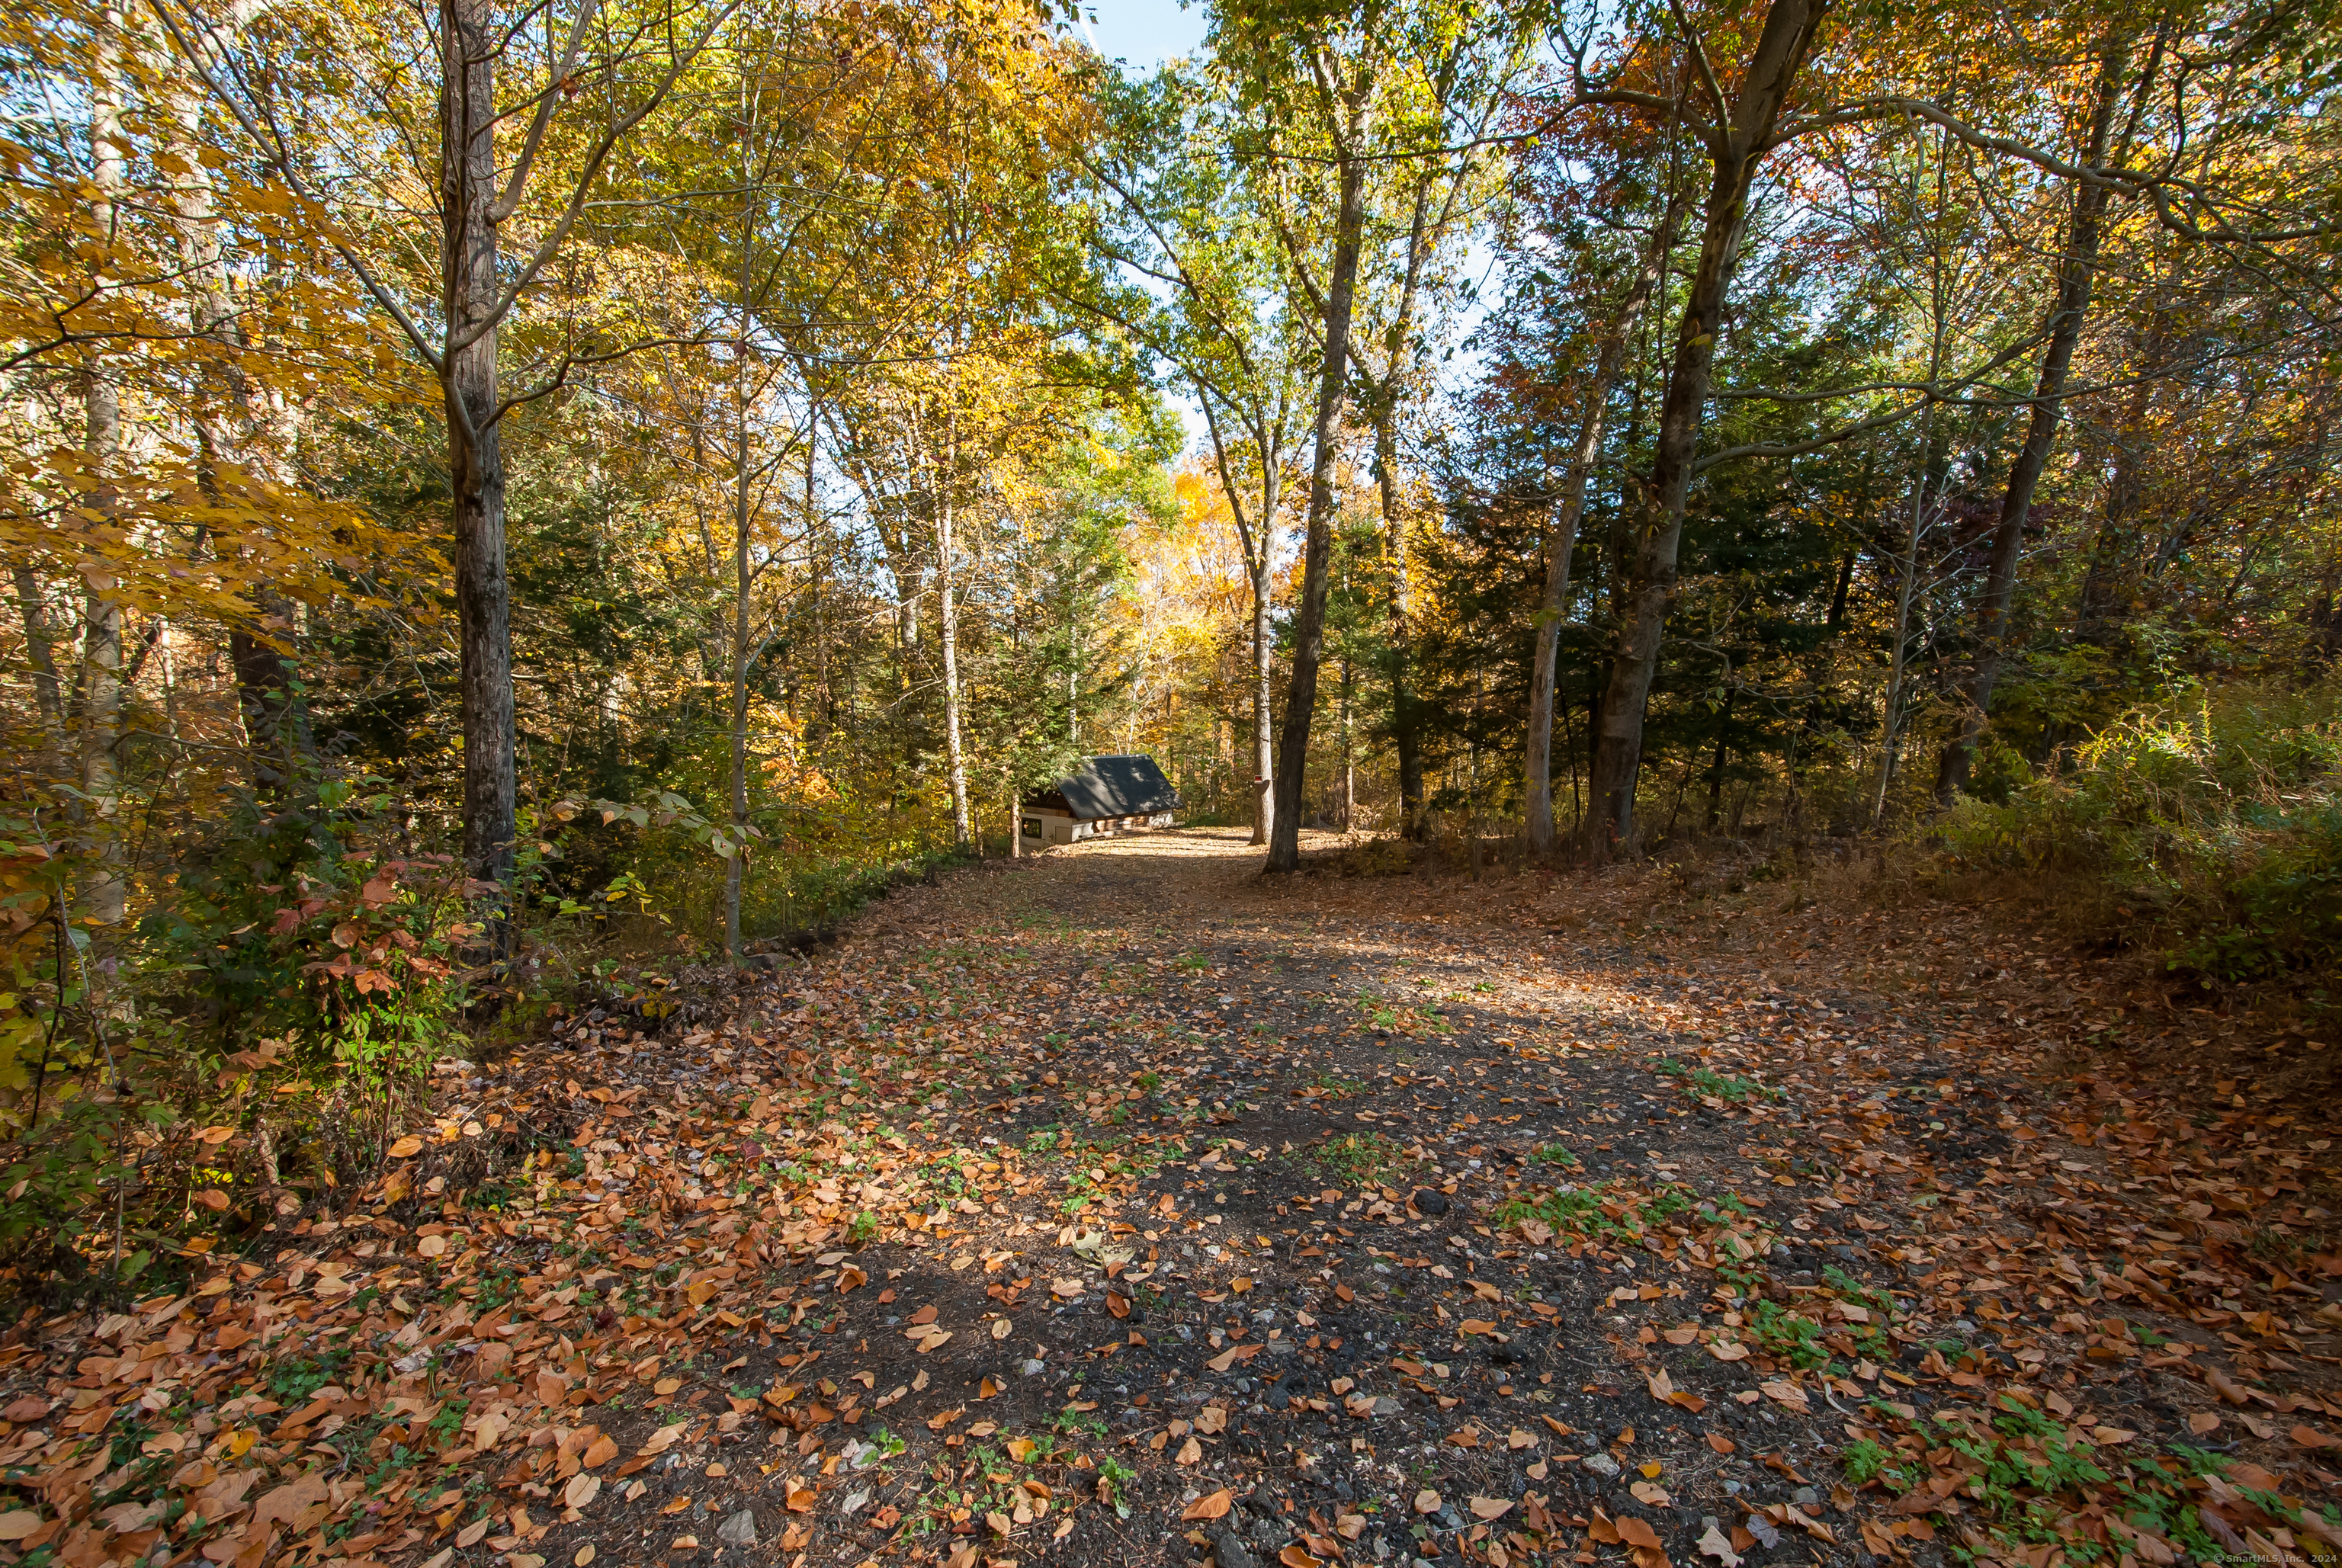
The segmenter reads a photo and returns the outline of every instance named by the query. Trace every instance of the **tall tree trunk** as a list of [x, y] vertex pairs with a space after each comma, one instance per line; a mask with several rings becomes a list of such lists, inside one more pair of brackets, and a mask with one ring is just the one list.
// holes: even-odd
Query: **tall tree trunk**
[[1668, 615], [1675, 599], [1684, 512], [1727, 291], [1738, 261], [1753, 176], [1769, 148], [1781, 109], [1817, 33], [1827, 0], [1773, 0], [1728, 117], [1711, 128], [1709, 148], [1714, 173], [1705, 207], [1699, 259], [1687, 295], [1664, 398], [1650, 473], [1637, 503], [1622, 572], [1619, 625], [1606, 686], [1589, 788], [1586, 849], [1596, 859], [1631, 849], [1645, 714]]
[[[2012, 467], [1995, 533], [1977, 629], [1977, 652], [1966, 693], [1967, 705], [1958, 729], [1941, 754], [1937, 783], [1937, 800], [1947, 805], [1967, 783], [1977, 744], [1983, 733], [2005, 650], [2003, 646], [2030, 506], [2060, 424], [2066, 380], [2088, 307], [2109, 193], [2103, 184], [2080, 180], [2074, 183], [2072, 215], [2049, 322], [2050, 335], [2033, 399], [2027, 436]], [[2127, 39], [2105, 54], [2095, 85], [2084, 164], [2094, 167], [2104, 161], [2128, 55]]]
[[[204, 95], [189, 70], [156, 49], [150, 66], [163, 85], [166, 150], [175, 165], [168, 203], [186, 294], [188, 329], [214, 347], [202, 367], [204, 394], [197, 414], [200, 483], [214, 504], [225, 504], [217, 478], [223, 465], [273, 472], [275, 466], [256, 438], [262, 420], [241, 358], [248, 347], [229, 288], [214, 176], [205, 159]], [[299, 615], [293, 602], [263, 584], [253, 586], [251, 618], [229, 628], [229, 654], [247, 741], [249, 774], [257, 792], [280, 796], [304, 764], [315, 761], [315, 749], [295, 656], [290, 651]]]
[[1357, 127], [1354, 126], [1342, 154], [1336, 243], [1324, 319], [1324, 345], [1306, 539], [1301, 601], [1296, 619], [1293, 663], [1275, 781], [1274, 824], [1266, 869], [1287, 873], [1298, 868], [1298, 835], [1309, 736], [1324, 644], [1324, 625], [1330, 564], [1335, 475], [1346, 390], [1351, 317], [1363, 224], [1365, 161], [1357, 146]]
[[[460, 660], [459, 686], [464, 749], [463, 853], [468, 874], [487, 883], [508, 887], [514, 870], [516, 796], [515, 721], [510, 645], [510, 592], [506, 568], [505, 468], [498, 425], [498, 242], [494, 65], [502, 37], [489, 0], [440, 0], [444, 315], [448, 328], [442, 375], [447, 421]], [[490, 917], [493, 950], [498, 959], [509, 958], [515, 939], [508, 902], [499, 894]]]
[[[114, 924], [127, 913], [122, 824], [119, 819], [119, 749], [123, 700], [123, 608], [106, 585], [94, 582], [85, 594], [78, 702], [80, 784], [95, 847], [95, 863], [83, 891], [81, 914], [98, 924]], [[92, 226], [109, 248], [114, 242], [126, 172], [124, 146], [123, 14], [110, 5], [100, 19], [91, 87]], [[85, 454], [98, 487], [89, 499], [93, 513], [110, 517], [120, 505], [113, 477], [120, 458], [122, 419], [119, 394], [99, 355], [90, 355], [84, 388]], [[110, 255], [101, 265], [100, 289], [114, 268]]]
[[1260, 510], [1256, 518], [1248, 519], [1236, 480], [1236, 466], [1208, 391], [1199, 380], [1195, 390], [1206, 415], [1217, 470], [1237, 531], [1251, 595], [1251, 685], [1254, 728], [1254, 764], [1250, 790], [1253, 821], [1252, 845], [1269, 844], [1273, 819], [1272, 667], [1274, 644], [1271, 623], [1270, 555], [1276, 518], [1282, 498], [1281, 456], [1266, 421], [1255, 419], [1253, 434], [1259, 463]]
[[837, 700], [832, 683], [828, 652], [826, 609], [822, 581], [827, 553], [826, 521], [819, 511], [816, 478], [816, 444], [819, 421], [809, 405], [806, 426], [806, 445], [802, 508], [807, 549], [808, 581], [816, 681], [821, 690], [818, 737], [826, 741], [836, 729]]
[[[1897, 590], [1888, 679], [1882, 704], [1880, 764], [1869, 817], [1874, 833], [1882, 826], [1891, 790], [1898, 773], [1900, 733], [1910, 652], [1909, 639], [1912, 611], [1917, 599], [1919, 544], [1927, 527], [1930, 484], [1937, 468], [1936, 410], [1932, 402], [1921, 411], [1917, 469], [1913, 479], [1903, 542], [1896, 559]], [[1930, 288], [1930, 337], [1927, 377], [1931, 385], [1940, 380], [1948, 351], [1950, 322], [1949, 276], [1943, 248], [1934, 250]], [[1941, 131], [1934, 166], [1935, 214], [1940, 220], [1948, 199], [1951, 140], [1948, 131]]]
[[952, 504], [946, 496], [936, 507], [940, 642], [943, 673], [947, 759], [954, 813], [955, 842], [965, 846], [973, 837], [966, 766], [963, 745], [960, 683], [957, 657], [957, 614], [952, 564], [954, 519]]
[[55, 763], [63, 751], [65, 724], [63, 685], [55, 665], [55, 652], [58, 633], [43, 587], [32, 566], [18, 562], [12, 569], [31, 669], [35, 704], [46, 736], [44, 746], [54, 776], [64, 776]]
[[[1929, 481], [1934, 468], [1934, 412], [1932, 404], [1921, 412], [1919, 470], [1914, 480], [1904, 541], [1897, 557], [1897, 585], [1889, 673], [1882, 710], [1882, 753], [1878, 777], [1870, 814], [1870, 825], [1875, 832], [1882, 824], [1896, 771], [1905, 686], [1909, 660], [1909, 626], [1917, 589], [1919, 544], [1927, 526]], [[1938, 329], [1930, 380], [1939, 369], [1944, 334]]]
[[732, 552], [733, 604], [727, 734], [728, 788], [732, 853], [726, 856], [725, 939], [726, 957], [736, 967], [741, 961], [741, 919], [746, 856], [747, 794], [746, 787], [751, 620], [752, 564], [751, 427], [748, 413], [747, 380], [750, 362], [746, 336], [746, 276], [754, 247], [751, 236], [742, 245], [742, 332], [733, 344], [735, 471]]
[[1274, 639], [1270, 615], [1271, 603], [1266, 537], [1259, 558], [1248, 565], [1253, 604], [1252, 631], [1253, 744], [1254, 764], [1251, 792], [1254, 802], [1253, 845], [1268, 845], [1275, 819], [1272, 685]]
[[1397, 458], [1395, 408], [1381, 411], [1375, 422], [1376, 474], [1384, 525], [1384, 547], [1392, 582], [1385, 627], [1391, 691], [1393, 736], [1396, 755], [1400, 811], [1399, 833], [1413, 839], [1421, 834], [1424, 794], [1419, 723], [1412, 686], [1411, 550], [1405, 518], [1397, 501]]
[[1432, 181], [1426, 176], [1418, 182], [1414, 201], [1403, 283], [1386, 339], [1384, 375], [1378, 384], [1370, 383], [1365, 411], [1375, 434], [1375, 469], [1384, 530], [1384, 548], [1392, 580], [1386, 630], [1392, 696], [1392, 728], [1397, 763], [1401, 836], [1413, 838], [1419, 833], [1423, 799], [1420, 728], [1412, 689], [1411, 553], [1405, 515], [1399, 504], [1396, 427], [1407, 345], [1423, 267], [1427, 258]]
[[1354, 674], [1352, 661], [1346, 655], [1340, 663], [1340, 714], [1343, 774], [1341, 826], [1346, 834], [1353, 830], [1356, 804], [1353, 706]]
[[2152, 436], [2148, 423], [2155, 386], [2167, 365], [2169, 309], [2159, 301], [2141, 338], [2134, 372], [2137, 379], [2116, 430], [2105, 502], [2078, 595], [2076, 635], [2081, 641], [2107, 643], [2136, 554], [2132, 522], [2146, 498], [2142, 468]]
[[1556, 841], [1551, 794], [1551, 760], [1559, 626], [1567, 594], [1572, 557], [1594, 464], [1599, 450], [1607, 400], [1628, 342], [1656, 283], [1678, 219], [1674, 200], [1654, 227], [1629, 292], [1607, 327], [1598, 353], [1560, 504], [1546, 536], [1546, 570], [1531, 673], [1531, 700], [1526, 747], [1526, 829], [1530, 853], [1541, 859], [1552, 855]]
[[1013, 860], [1021, 858], [1022, 821], [1010, 764], [1004, 763], [1001, 774], [1004, 804], [1008, 834], [1008, 857]]
[[1708, 780], [1709, 789], [1704, 832], [1712, 835], [1721, 824], [1723, 787], [1729, 752], [1729, 727], [1736, 692], [1727, 665], [1724, 698], [1720, 708]]

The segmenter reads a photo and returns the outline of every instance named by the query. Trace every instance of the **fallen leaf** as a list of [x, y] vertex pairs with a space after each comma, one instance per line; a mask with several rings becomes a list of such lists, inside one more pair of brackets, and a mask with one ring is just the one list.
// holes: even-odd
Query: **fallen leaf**
[[1443, 1505], [1443, 1500], [1436, 1491], [1426, 1488], [1418, 1492], [1413, 1499], [1413, 1510], [1419, 1514], [1430, 1514], [1438, 1512]]
[[2242, 1406], [2249, 1403], [2251, 1396], [2246, 1390], [2217, 1367], [2207, 1366], [2203, 1373], [2206, 1383], [2217, 1396], [2231, 1405]]
[[1182, 1522], [1194, 1522], [1222, 1518], [1228, 1513], [1233, 1502], [1232, 1490], [1223, 1489], [1198, 1498], [1186, 1507], [1181, 1515]]
[[1721, 1568], [1738, 1568], [1742, 1559], [1716, 1524], [1710, 1524], [1696, 1543], [1696, 1549], [1700, 1553], [1716, 1559]]
[[1502, 1517], [1515, 1507], [1514, 1502], [1476, 1494], [1468, 1500], [1468, 1507], [1475, 1516], [1483, 1521], [1493, 1521]]

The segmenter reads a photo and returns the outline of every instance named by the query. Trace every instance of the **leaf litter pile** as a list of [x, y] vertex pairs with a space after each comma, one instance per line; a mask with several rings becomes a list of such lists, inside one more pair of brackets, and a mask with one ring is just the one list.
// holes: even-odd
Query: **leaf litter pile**
[[2334, 1561], [2338, 1308], [2323, 1044], [2256, 1041], [1973, 910], [1792, 901], [1778, 888], [1696, 898], [1657, 873], [1440, 881], [1325, 852], [1303, 877], [1263, 883], [1236, 835], [1200, 830], [1096, 844], [895, 896], [835, 950], [775, 974], [686, 975], [665, 1018], [590, 1014], [497, 1062], [445, 1064], [433, 1121], [406, 1130], [374, 1186], [283, 1225], [227, 1239], [184, 1295], [17, 1324], [0, 1347], [0, 1563], [525, 1568], [645, 1563], [1771, 1563], [1888, 1559], [2128, 1567], [2213, 1560]]

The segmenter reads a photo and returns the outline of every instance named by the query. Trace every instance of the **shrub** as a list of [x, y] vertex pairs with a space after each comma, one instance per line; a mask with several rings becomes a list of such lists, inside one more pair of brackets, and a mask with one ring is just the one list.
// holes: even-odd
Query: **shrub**
[[372, 779], [311, 776], [271, 799], [247, 798], [222, 812], [211, 833], [139, 869], [146, 910], [135, 924], [96, 928], [75, 914], [77, 892], [113, 872], [100, 843], [75, 837], [71, 810], [24, 805], [0, 824], [0, 1286], [46, 1291], [87, 1278], [118, 1291], [153, 1261], [248, 1234], [371, 1158], [386, 1123], [424, 1081], [459, 1024], [466, 993], [460, 950], [483, 929], [467, 919], [464, 879], [446, 858], [395, 854], [395, 827]]
[[2003, 805], [1963, 798], [1939, 828], [1941, 855], [1952, 866], [2022, 868], [2067, 874], [2092, 890], [2097, 915], [2147, 931], [2172, 967], [2230, 983], [2327, 971], [2342, 956], [2342, 679], [2302, 688], [2257, 684], [2196, 690], [2179, 703], [2137, 710], [2094, 735], [2079, 751], [2076, 766], [2022, 784]]

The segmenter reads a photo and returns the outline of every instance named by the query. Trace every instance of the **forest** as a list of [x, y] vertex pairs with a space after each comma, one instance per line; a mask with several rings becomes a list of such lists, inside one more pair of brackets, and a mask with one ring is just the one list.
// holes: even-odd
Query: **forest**
[[1153, 754], [1198, 824], [1251, 827], [1266, 874], [1422, 855], [1475, 877], [1709, 858], [1759, 881], [1817, 854], [1876, 857], [1881, 879], [2028, 878], [2210, 994], [2274, 987], [2316, 1014], [2342, 936], [2342, 497], [2336, 487], [2342, 35], [2329, 0], [1914, 1], [1208, 0], [1196, 51], [1142, 71], [1101, 57], [1084, 15], [1025, 0], [35, 1], [0, 18], [0, 368], [5, 369], [0, 807], [0, 1108], [9, 1159], [0, 1245], [18, 1283], [79, 1263], [126, 1279], [230, 1202], [202, 1173], [228, 1137], [289, 1215], [364, 1166], [444, 1058], [599, 1004], [657, 1016], [678, 965], [738, 963], [828, 928], [880, 890], [951, 862], [1016, 854], [1016, 803], [1087, 754]]

